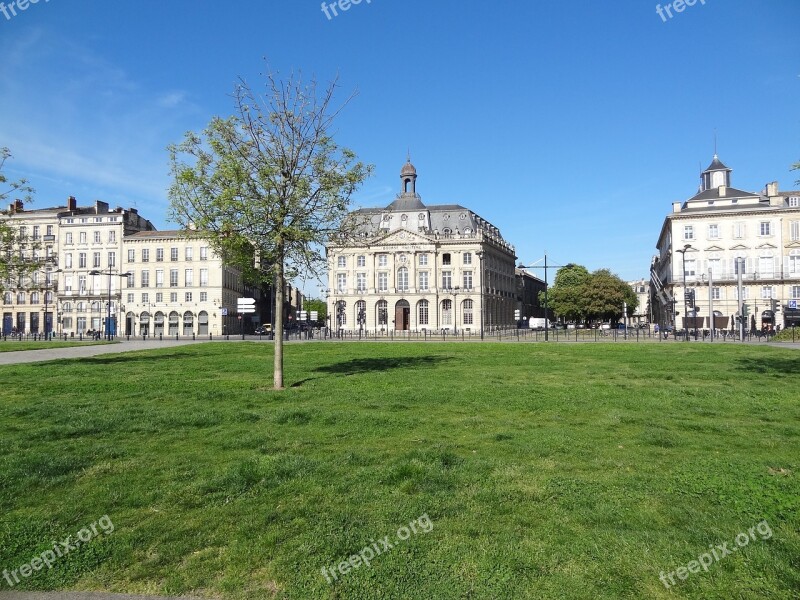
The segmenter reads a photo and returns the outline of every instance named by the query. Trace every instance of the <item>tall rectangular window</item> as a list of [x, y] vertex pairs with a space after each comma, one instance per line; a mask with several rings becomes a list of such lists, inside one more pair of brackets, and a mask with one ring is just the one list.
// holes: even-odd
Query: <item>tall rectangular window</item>
[[424, 300], [419, 302], [419, 312], [418, 319], [419, 325], [429, 325], [429, 302]]
[[386, 267], [388, 264], [388, 255], [384, 254], [380, 254], [379, 256], [378, 254], [378, 266], [381, 267]]
[[72, 244], [73, 242], [73, 235], [71, 232], [67, 232], [65, 238], [65, 243], [68, 244]]
[[164, 286], [164, 270], [162, 269], [156, 269], [155, 274], [156, 275], [155, 286], [156, 288], [160, 288]]
[[462, 305], [463, 323], [466, 325], [473, 325], [473, 301], [470, 299], [465, 299]]
[[428, 264], [428, 254], [426, 253], [422, 253], [420, 254], [419, 255], [419, 266], [427, 266]]
[[685, 274], [687, 277], [691, 276], [695, 276], [696, 272], [696, 260], [685, 260]]
[[79, 233], [79, 243], [83, 244], [87, 243], [87, 232], [83, 231], [82, 231], [80, 232]]
[[185, 261], [192, 261], [193, 259], [193, 247], [189, 246], [185, 246]]
[[427, 291], [429, 288], [429, 275], [427, 271], [422, 271], [424, 272], [419, 272], [419, 291]]
[[694, 240], [694, 227], [690, 225], [686, 225], [685, 227], [684, 225], [684, 240]]
[[145, 288], [150, 286], [149, 285], [149, 271], [144, 269], [141, 273], [141, 287]]
[[185, 287], [192, 287], [193, 285], [193, 269], [186, 269], [185, 272]]
[[178, 282], [178, 269], [171, 269], [170, 272], [170, 287], [176, 287], [179, 285]]
[[142, 259], [141, 257], [142, 262], [149, 262], [149, 258], [150, 252], [149, 254], [149, 249], [142, 249], [141, 254]]
[[129, 249], [127, 253], [127, 262], [130, 263], [134, 263], [135, 261], [135, 250], [133, 249]]
[[208, 280], [208, 269], [206, 268], [202, 268], [204, 269], [200, 269], [200, 287], [206, 287], [209, 285]]
[[367, 288], [367, 277], [366, 273], [357, 273], [357, 291], [361, 292], [365, 292]]
[[87, 255], [85, 252], [81, 252], [80, 254], [79, 252], [79, 268], [84, 269], [86, 268], [87, 264]]
[[378, 272], [378, 292], [384, 292], [388, 291], [388, 272]]
[[366, 257], [360, 254], [357, 258], [357, 266], [362, 268], [366, 266]]
[[452, 271], [442, 271], [442, 288], [446, 290], [452, 288]]
[[473, 284], [472, 277], [472, 271], [463, 271], [463, 287], [468, 290], [472, 288]]
[[771, 286], [762, 286], [761, 289], [761, 298], [764, 299], [772, 299], [773, 297], [773, 287]]
[[112, 268], [116, 266], [116, 256], [115, 252], [108, 252], [108, 268]]
[[94, 238], [94, 243], [101, 243], [101, 232], [99, 231], [94, 231], [93, 234], [94, 232], [93, 240]]
[[337, 273], [337, 289], [339, 293], [345, 293], [347, 288], [347, 275], [344, 273]]
[[93, 267], [98, 269], [101, 265], [101, 256], [100, 252], [94, 252], [93, 255]]
[[402, 266], [397, 273], [397, 287], [399, 291], [408, 291], [409, 287], [409, 280], [408, 269]]
[[769, 221], [763, 221], [761, 222], [760, 223], [760, 235], [763, 236], [770, 236], [772, 235], [771, 230], [771, 222]]
[[178, 249], [177, 247], [173, 247], [172, 246], [170, 255], [171, 257], [171, 261], [178, 261]]
[[337, 260], [337, 267], [340, 268], [346, 268], [347, 261], [345, 256], [339, 256]]
[[109, 243], [115, 243], [116, 241], [116, 231], [114, 230], [110, 230], [109, 232], [108, 239]]
[[743, 239], [746, 234], [746, 224], [743, 222], [734, 223], [733, 230], [733, 237], [736, 239]]
[[708, 227], [708, 239], [718, 239], [719, 237], [719, 226], [716, 224], [710, 224]]
[[791, 241], [800, 241], [800, 221], [790, 221], [790, 237]]
[[164, 260], [164, 249], [160, 247], [156, 249], [156, 261], [159, 262], [163, 262]]
[[791, 287], [791, 298], [794, 299], [800, 299], [800, 288], [799, 284]]
[[467, 252], [463, 254], [463, 264], [466, 265], [471, 265], [472, 263], [472, 254], [468, 252]]
[[713, 287], [712, 289], [712, 293], [711, 295], [713, 300], [720, 300], [721, 296], [721, 288], [717, 287]]
[[65, 268], [67, 269], [71, 269], [72, 267], [72, 253], [66, 253], [65, 256]]
[[203, 261], [208, 260], [208, 248], [207, 246], [203, 246], [201, 247], [200, 248], [200, 260]]

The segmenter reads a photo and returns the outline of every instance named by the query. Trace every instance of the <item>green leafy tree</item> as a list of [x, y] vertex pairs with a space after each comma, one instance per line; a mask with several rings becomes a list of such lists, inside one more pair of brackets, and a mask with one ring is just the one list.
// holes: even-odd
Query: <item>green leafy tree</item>
[[[39, 262], [33, 259], [34, 251], [38, 246], [37, 242], [31, 237], [20, 235], [21, 227], [25, 225], [23, 220], [17, 218], [12, 221], [9, 217], [19, 211], [15, 208], [0, 212], [0, 291], [4, 291], [8, 287], [24, 287], [30, 274], [41, 266]], [[3, 146], [0, 150], [0, 206], [6, 206], [6, 203], [14, 204], [18, 200], [29, 202], [34, 191], [25, 179], [9, 181], [4, 171], [6, 161], [12, 157], [10, 150]]]
[[628, 316], [633, 315], [638, 304], [638, 297], [627, 283], [607, 269], [599, 269], [591, 274], [586, 284], [586, 304], [587, 316], [592, 319], [617, 320], [622, 316], [624, 303], [627, 303]]
[[320, 323], [325, 323], [327, 316], [327, 305], [325, 301], [320, 299], [308, 299], [304, 301], [304, 310], [311, 311], [318, 311], [318, 317], [317, 321]]
[[[338, 146], [331, 136], [333, 123], [343, 107], [333, 107], [335, 80], [320, 92], [315, 80], [305, 84], [298, 75], [282, 81], [268, 72], [264, 92], [257, 93], [242, 79], [234, 90], [235, 115], [228, 118], [215, 117], [201, 134], [187, 133], [183, 142], [169, 147], [173, 183], [169, 191], [172, 217], [185, 228], [194, 227], [204, 236], [225, 261], [242, 269], [247, 280], [256, 285], [268, 282], [275, 287], [275, 315], [283, 314], [285, 280], [302, 272], [319, 275], [325, 266], [324, 245], [333, 237], [347, 237], [346, 222], [352, 195], [370, 174], [371, 167], [360, 162], [352, 151]], [[274, 388], [283, 389], [283, 321], [277, 318], [275, 332]]]
[[[548, 291], [548, 310], [567, 320], [581, 320], [585, 318], [586, 314], [585, 286], [590, 277], [589, 271], [581, 265], [569, 264], [557, 270], [554, 284]], [[544, 293], [540, 292], [540, 302], [544, 304]]]

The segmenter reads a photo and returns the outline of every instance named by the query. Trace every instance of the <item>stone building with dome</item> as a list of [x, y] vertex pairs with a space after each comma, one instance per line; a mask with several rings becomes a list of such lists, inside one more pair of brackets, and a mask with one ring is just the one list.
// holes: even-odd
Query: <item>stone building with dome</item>
[[516, 300], [515, 249], [502, 236], [498, 228], [466, 207], [456, 204], [425, 205], [416, 190], [417, 172], [409, 159], [401, 171], [401, 191], [393, 202], [384, 208], [359, 209], [351, 214], [358, 224], [357, 240], [346, 245], [328, 245], [327, 252], [329, 283], [327, 297], [329, 324], [334, 330], [379, 332], [400, 331], [442, 331], [473, 334], [481, 331], [515, 326], [514, 313]]

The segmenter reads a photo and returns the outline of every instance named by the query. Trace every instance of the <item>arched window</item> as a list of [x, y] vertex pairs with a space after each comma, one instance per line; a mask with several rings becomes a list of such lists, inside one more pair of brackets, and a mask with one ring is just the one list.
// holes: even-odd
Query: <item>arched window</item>
[[386, 326], [388, 323], [388, 304], [386, 300], [382, 300], [377, 303], [376, 308], [377, 326]]
[[198, 316], [198, 335], [207, 335], [209, 332], [209, 322], [208, 313], [205, 311], [201, 311]]
[[37, 292], [32, 292], [31, 295], [31, 304], [38, 304], [39, 302], [39, 293]]
[[65, 302], [62, 307], [62, 312], [67, 313], [72, 312], [72, 304], [69, 302]]
[[463, 323], [466, 325], [473, 325], [473, 300], [469, 299], [464, 300], [462, 305]]
[[153, 329], [154, 335], [159, 335], [164, 333], [165, 317], [164, 313], [157, 311], [154, 316], [154, 327]]
[[429, 325], [429, 302], [426, 300], [422, 300], [418, 302], [418, 326], [425, 326]]
[[354, 316], [355, 318], [355, 322], [362, 328], [366, 325], [366, 301], [359, 301], [355, 303], [355, 312]]
[[441, 313], [442, 317], [441, 322], [442, 325], [452, 325], [452, 300], [446, 299], [441, 302]]
[[168, 335], [175, 335], [179, 333], [179, 315], [176, 311], [172, 311], [169, 315], [169, 328]]
[[183, 336], [189, 336], [193, 334], [194, 319], [194, 315], [190, 311], [186, 311], [183, 316]]
[[408, 270], [406, 267], [402, 267], [398, 270], [397, 277], [397, 287], [398, 291], [408, 291], [409, 285], [409, 281]]
[[346, 306], [346, 302], [342, 301], [338, 301], [336, 305], [336, 312], [335, 316], [336, 322], [339, 328], [343, 327], [347, 324]]

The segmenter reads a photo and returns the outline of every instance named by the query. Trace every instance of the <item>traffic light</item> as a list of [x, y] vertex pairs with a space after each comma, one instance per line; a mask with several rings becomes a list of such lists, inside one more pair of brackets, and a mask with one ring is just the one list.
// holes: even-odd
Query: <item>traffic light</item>
[[777, 313], [779, 310], [779, 300], [777, 299], [772, 299], [771, 302], [771, 309], [773, 313]]
[[742, 306], [742, 316], [745, 317], [745, 318], [749, 316], [749, 311], [747, 303], [743, 303]]
[[694, 307], [695, 309], [695, 290], [691, 289], [693, 290], [687, 290], [685, 293], [685, 299], [688, 307], [693, 309]]

